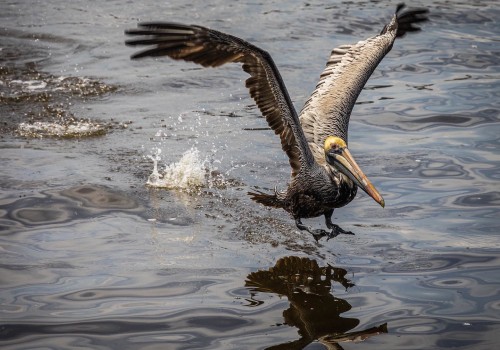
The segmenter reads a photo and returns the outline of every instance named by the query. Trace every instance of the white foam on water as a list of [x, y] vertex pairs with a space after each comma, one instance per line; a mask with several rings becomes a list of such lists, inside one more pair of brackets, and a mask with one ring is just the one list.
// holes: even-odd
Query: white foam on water
[[[217, 155], [218, 149], [217, 145], [203, 146], [203, 150], [208, 150], [208, 154], [201, 154], [197, 148], [199, 136], [209, 136], [205, 126], [209, 121], [198, 112], [184, 112], [178, 115], [168, 116], [168, 123], [171, 129], [161, 129], [156, 132], [153, 138], [156, 144], [146, 157], [153, 161], [153, 168], [146, 184], [152, 187], [179, 190], [188, 193], [198, 193], [201, 188], [216, 189], [226, 188], [231, 183], [225, 179], [228, 174], [219, 172], [218, 166], [222, 163], [223, 155]], [[170, 163], [172, 160], [170, 152], [166, 157], [162, 149], [171, 149], [172, 139], [187, 139], [188, 148], [177, 162]]]
[[153, 155], [146, 156], [153, 161], [153, 170], [147, 181], [148, 186], [160, 188], [176, 189], [188, 191], [195, 191], [201, 187], [207, 186], [209, 173], [208, 164], [207, 160], [202, 159], [197, 148], [193, 147], [182, 155], [181, 159], [177, 162], [167, 165], [163, 173], [158, 170], [158, 163], [161, 159], [161, 149], [157, 148], [153, 149]]
[[12, 80], [11, 83], [21, 85], [23, 89], [29, 91], [45, 89], [47, 86], [47, 82], [42, 80]]
[[99, 135], [105, 133], [105, 126], [96, 123], [81, 121], [76, 122], [66, 123], [43, 122], [25, 123], [20, 123], [18, 127], [18, 133], [23, 136], [28, 137], [78, 137]]

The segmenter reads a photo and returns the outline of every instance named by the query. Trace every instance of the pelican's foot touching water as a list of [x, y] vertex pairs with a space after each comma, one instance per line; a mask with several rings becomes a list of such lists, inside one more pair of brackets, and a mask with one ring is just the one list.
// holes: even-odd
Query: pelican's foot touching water
[[339, 235], [340, 234], [354, 235], [354, 233], [350, 231], [346, 231], [339, 226], [333, 223], [331, 229], [333, 230], [327, 234], [327, 241], [330, 239], [335, 237]]
[[322, 229], [313, 229], [310, 227], [303, 224], [300, 219], [296, 219], [296, 225], [300, 230], [304, 230], [308, 232], [313, 235], [313, 236], [317, 242], [323, 237], [327, 237], [327, 241], [341, 234], [354, 235], [354, 233], [350, 231], [346, 231], [336, 224], [332, 224], [328, 225], [331, 230], [330, 232]]

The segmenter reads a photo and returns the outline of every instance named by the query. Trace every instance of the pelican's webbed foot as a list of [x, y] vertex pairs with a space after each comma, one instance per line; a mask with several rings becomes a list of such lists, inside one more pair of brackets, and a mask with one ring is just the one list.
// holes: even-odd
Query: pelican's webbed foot
[[313, 235], [314, 239], [318, 242], [322, 237], [327, 237], [327, 241], [334, 238], [340, 234], [354, 235], [354, 233], [350, 231], [346, 231], [339, 226], [331, 222], [331, 216], [325, 215], [326, 221], [328, 228], [332, 230], [329, 232], [322, 229], [313, 229], [310, 227], [303, 224], [300, 218], [295, 219], [296, 226], [301, 230], [304, 230], [308, 232]]
[[329, 232], [326, 231], [321, 229], [312, 229], [311, 227], [307, 226], [302, 223], [300, 218], [296, 218], [295, 221], [296, 225], [300, 230], [304, 230], [312, 234], [316, 241], [318, 242], [322, 237], [329, 236]]
[[331, 224], [331, 227], [328, 227], [332, 229], [332, 231], [328, 233], [327, 234], [327, 241], [333, 238], [334, 238], [340, 234], [354, 235], [354, 233], [350, 231], [346, 231], [339, 226], [335, 224]]
[[332, 223], [332, 221], [333, 209], [324, 213], [326, 226], [330, 229], [331, 229], [331, 232], [327, 233], [327, 241], [333, 238], [334, 238], [340, 234], [343, 234], [354, 235], [354, 233], [350, 231], [346, 231], [341, 228], [341, 227], [337, 225]]

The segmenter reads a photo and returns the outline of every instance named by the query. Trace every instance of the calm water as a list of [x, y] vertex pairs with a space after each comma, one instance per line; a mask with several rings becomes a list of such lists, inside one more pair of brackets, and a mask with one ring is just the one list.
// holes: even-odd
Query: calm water
[[[193, 65], [165, 60], [129, 61], [132, 49], [125, 47], [123, 31], [141, 20], [166, 20], [202, 24], [241, 36], [272, 52], [298, 110], [309, 96], [333, 46], [352, 43], [380, 32], [397, 3], [354, 1], [265, 2], [203, 1], [134, 2], [112, 1], [4, 1], [0, 2], [0, 346], [4, 349], [343, 349], [494, 349], [500, 342], [500, 259], [499, 216], [500, 5], [495, 1], [433, 1], [429, 23], [423, 24], [423, 32], [400, 40], [369, 81], [354, 110], [350, 130], [350, 150], [386, 200], [385, 210], [361, 193], [355, 201], [334, 213], [335, 223], [357, 234], [316, 243], [310, 235], [298, 232], [285, 211], [263, 209], [245, 195], [254, 188], [267, 189], [286, 184], [290, 168], [277, 139], [267, 128], [244, 87], [245, 74], [236, 66], [205, 70]], [[189, 193], [150, 188], [145, 185], [154, 167], [149, 155], [159, 156], [160, 171], [195, 148], [211, 181], [202, 190]], [[324, 225], [321, 218], [306, 221], [312, 226]]]

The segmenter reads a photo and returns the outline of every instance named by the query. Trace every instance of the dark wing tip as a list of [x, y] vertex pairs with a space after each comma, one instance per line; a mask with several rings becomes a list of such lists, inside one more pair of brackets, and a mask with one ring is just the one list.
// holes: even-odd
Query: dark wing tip
[[[136, 25], [140, 28], [145, 29], [145, 28], [152, 29], [158, 29], [175, 30], [188, 31], [193, 29], [193, 26], [174, 22], [152, 21], [148, 22], [140, 22]], [[134, 31], [138, 29], [136, 29], [132, 29], [129, 31]], [[124, 31], [127, 33], [129, 30]]]
[[407, 32], [417, 32], [422, 29], [419, 27], [415, 26], [415, 24], [428, 21], [428, 16], [429, 10], [426, 8], [412, 8], [402, 12], [401, 11], [407, 6], [403, 3], [401, 3], [397, 6], [396, 13], [398, 24], [398, 29], [395, 37], [400, 37], [404, 36]]
[[398, 14], [402, 9], [406, 7], [405, 3], [400, 3], [397, 5], [396, 12], [394, 13]]
[[193, 35], [197, 29], [201, 27], [171, 22], [164, 22], [157, 21], [153, 22], [141, 22], [137, 24], [137, 28], [129, 29], [124, 30], [126, 35], [132, 38], [125, 40], [125, 45], [130, 46], [142, 46], [149, 47], [144, 50], [135, 53], [131, 55], [131, 59], [137, 59], [145, 57], [150, 57], [167, 56], [172, 53], [177, 49], [181, 49], [191, 40]]
[[154, 54], [156, 50], [154, 49], [150, 49], [146, 50], [143, 50], [135, 53], [130, 56], [130, 59], [134, 60], [146, 57], [151, 57], [160, 56]]

